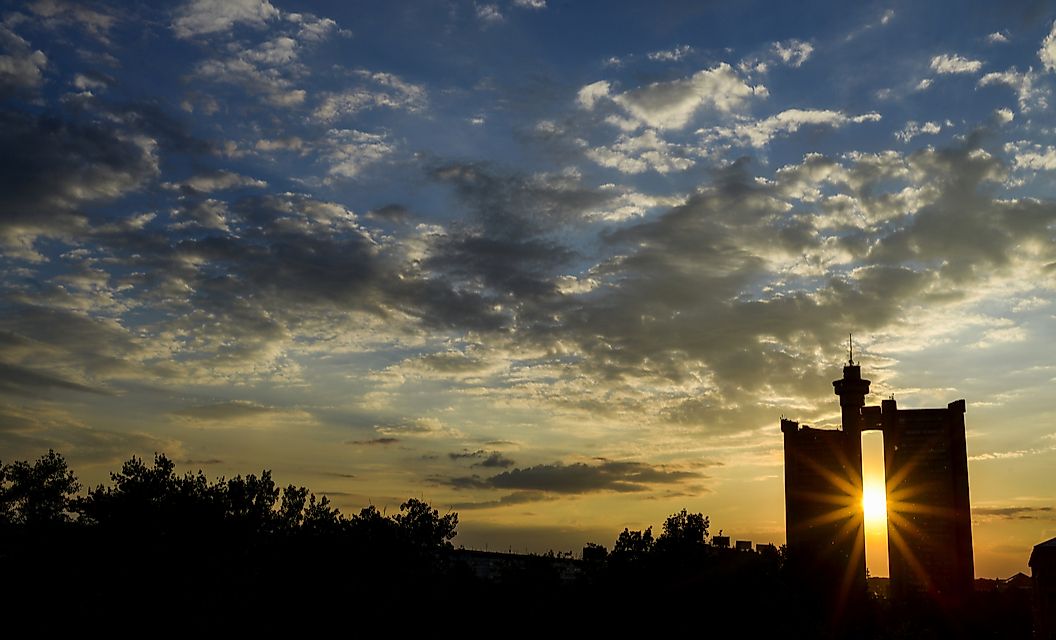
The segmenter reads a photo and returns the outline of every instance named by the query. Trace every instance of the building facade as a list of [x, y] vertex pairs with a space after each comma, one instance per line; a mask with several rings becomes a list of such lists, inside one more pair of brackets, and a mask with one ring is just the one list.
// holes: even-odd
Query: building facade
[[784, 437], [787, 547], [790, 565], [812, 586], [815, 593], [839, 609], [854, 605], [866, 596], [861, 431], [875, 429], [883, 431], [887, 485], [889, 561], [891, 594], [896, 597], [929, 600], [950, 611], [966, 602], [973, 587], [974, 573], [964, 419], [965, 403], [962, 399], [939, 409], [899, 409], [894, 399], [882, 401], [881, 406], [865, 406], [870, 381], [862, 378], [859, 366], [850, 361], [843, 369], [843, 378], [832, 383], [841, 403], [841, 427], [837, 429], [815, 429], [784, 418], [780, 423]]

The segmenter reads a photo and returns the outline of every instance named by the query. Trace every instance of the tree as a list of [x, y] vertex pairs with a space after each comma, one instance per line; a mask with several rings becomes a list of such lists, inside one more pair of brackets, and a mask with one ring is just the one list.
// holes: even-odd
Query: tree
[[458, 513], [450, 513], [442, 516], [426, 502], [411, 498], [406, 502], [400, 505], [400, 513], [394, 516], [393, 520], [406, 540], [414, 546], [425, 549], [451, 548], [450, 540], [455, 537], [458, 520]]
[[644, 531], [631, 531], [626, 528], [619, 535], [614, 545], [611, 558], [618, 562], [638, 562], [644, 560], [653, 551], [654, 543], [651, 526]]
[[684, 507], [680, 512], [673, 514], [666, 519], [663, 525], [663, 530], [656, 543], [657, 550], [663, 552], [685, 552], [704, 547], [708, 534], [709, 524], [709, 518], [700, 513], [688, 513]]
[[33, 527], [65, 523], [71, 520], [71, 503], [81, 487], [73, 472], [69, 470], [64, 457], [52, 449], [31, 465], [25, 461], [17, 461], [9, 465], [0, 465], [0, 521], [10, 524]]
[[588, 541], [583, 548], [581, 556], [584, 562], [590, 564], [602, 564], [608, 559], [608, 551], [605, 546]]

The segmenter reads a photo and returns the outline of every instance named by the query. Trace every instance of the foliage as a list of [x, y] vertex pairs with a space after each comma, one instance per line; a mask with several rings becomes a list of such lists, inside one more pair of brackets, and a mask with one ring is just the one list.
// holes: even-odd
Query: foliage
[[619, 535], [614, 545], [611, 557], [614, 562], [630, 563], [640, 562], [646, 559], [653, 550], [654, 542], [651, 526], [644, 531], [631, 531], [626, 528]]
[[440, 517], [438, 510], [432, 509], [427, 503], [412, 498], [400, 505], [400, 513], [394, 516], [393, 520], [403, 536], [410, 544], [423, 549], [451, 548], [450, 540], [455, 537], [458, 520], [457, 513], [450, 513]]
[[700, 513], [688, 513], [684, 507], [680, 512], [671, 515], [665, 520], [662, 532], [656, 542], [656, 551], [668, 553], [684, 553], [703, 548], [708, 536], [709, 518]]
[[25, 461], [17, 461], [8, 465], [0, 465], [0, 522], [10, 525], [19, 525], [32, 528], [69, 522], [71, 518], [71, 501], [80, 489], [80, 485], [61, 454], [51, 450], [32, 464]]

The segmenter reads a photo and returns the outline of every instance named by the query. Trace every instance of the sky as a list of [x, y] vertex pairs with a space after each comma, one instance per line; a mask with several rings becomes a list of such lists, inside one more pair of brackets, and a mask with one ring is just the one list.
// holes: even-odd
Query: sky
[[[228, 477], [270, 469], [278, 482], [306, 485], [350, 514], [371, 503], [392, 513], [409, 496], [460, 514], [458, 545], [516, 551], [577, 550], [587, 541], [610, 545], [622, 528], [656, 527], [680, 508], [709, 515], [713, 531], [757, 542], [784, 543], [781, 416], [829, 428], [840, 422], [831, 382], [841, 376], [849, 332], [864, 376], [873, 381], [869, 404], [894, 396], [902, 408], [934, 407], [965, 397], [976, 572], [982, 578], [1025, 572], [1031, 546], [1056, 535], [1056, 415], [1055, 411], [1056, 165], [1056, 9], [1045, 3], [560, 2], [553, 0], [358, 2], [219, 0], [135, 4], [39, 0], [0, 8], [0, 460], [34, 459], [51, 448], [64, 454], [87, 487], [106, 481], [125, 459], [165, 452], [183, 470]], [[870, 571], [886, 574], [878, 559], [872, 527]]]

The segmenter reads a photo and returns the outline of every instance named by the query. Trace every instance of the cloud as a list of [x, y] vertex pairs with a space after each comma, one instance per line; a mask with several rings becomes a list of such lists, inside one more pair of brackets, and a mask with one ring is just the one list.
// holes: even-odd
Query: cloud
[[43, 84], [45, 70], [48, 63], [47, 57], [41, 50], [33, 50], [29, 43], [15, 33], [5, 25], [0, 24], [0, 61], [0, 97], [37, 89]]
[[894, 136], [898, 139], [905, 143], [909, 142], [915, 137], [922, 135], [934, 135], [941, 132], [942, 126], [938, 123], [929, 121], [922, 124], [915, 121], [908, 121], [902, 130], [895, 132]]
[[354, 74], [366, 83], [362, 86], [348, 91], [324, 94], [321, 103], [314, 111], [314, 116], [320, 121], [329, 123], [340, 118], [352, 115], [364, 110], [381, 108], [411, 112], [419, 112], [427, 107], [427, 94], [424, 87], [403, 80], [394, 74], [359, 70]]
[[480, 21], [486, 25], [490, 25], [504, 22], [504, 18], [497, 4], [481, 4], [476, 6], [475, 10], [476, 16]]
[[235, 26], [241, 24], [262, 28], [270, 21], [279, 17], [280, 12], [266, 0], [190, 0], [177, 11], [171, 27], [178, 38], [188, 38], [231, 30]]
[[365, 215], [366, 218], [397, 224], [403, 224], [408, 222], [413, 218], [413, 214], [403, 205], [392, 203], [368, 211]]
[[1022, 140], [1005, 144], [1005, 151], [1011, 154], [1014, 168], [1018, 170], [1041, 171], [1049, 171], [1056, 170], [1056, 149], [1052, 146], [1046, 146]]
[[1056, 519], [1053, 507], [1041, 507], [1013, 506], [1011, 507], [976, 507], [972, 508], [972, 515], [985, 520], [1000, 519], [1031, 520], [1032, 519]]
[[815, 49], [811, 43], [793, 39], [783, 42], [775, 42], [772, 46], [772, 52], [784, 63], [794, 68], [798, 68], [809, 59]]
[[380, 437], [367, 440], [361, 440], [347, 441], [346, 444], [365, 446], [384, 446], [399, 443], [401, 439], [393, 437]]
[[8, 254], [30, 260], [42, 259], [32, 246], [38, 236], [68, 237], [83, 230], [89, 220], [82, 210], [85, 205], [113, 200], [139, 188], [159, 173], [156, 141], [131, 128], [115, 123], [80, 123], [45, 114], [32, 115], [6, 111], [0, 114], [0, 147], [20, 150], [19, 154], [6, 156], [0, 163], [0, 211], [0, 243]]
[[1046, 71], [1056, 71], [1056, 21], [1054, 21], [1049, 33], [1044, 39], [1041, 47], [1037, 53]]
[[120, 16], [101, 6], [90, 7], [80, 2], [69, 2], [61, 0], [36, 0], [28, 5], [29, 9], [44, 27], [51, 29], [57, 29], [71, 27], [76, 27], [82, 30], [90, 36], [104, 44], [109, 44], [109, 33], [113, 26], [120, 21]]
[[205, 193], [242, 187], [262, 188], [267, 187], [267, 182], [225, 170], [216, 170], [196, 174], [179, 183], [166, 182], [161, 185], [169, 189], [181, 189], [194, 193]]
[[653, 129], [648, 129], [638, 135], [621, 134], [613, 144], [585, 150], [585, 155], [599, 165], [615, 169], [623, 174], [639, 174], [650, 170], [662, 174], [678, 171], [683, 171], [694, 165], [694, 160], [687, 157], [685, 150], [678, 145], [669, 143], [660, 138], [657, 131]]
[[1009, 42], [1008, 36], [1003, 32], [1000, 31], [989, 34], [986, 39], [988, 43], [993, 44], [1003, 44]]
[[981, 61], [967, 59], [957, 54], [942, 54], [932, 57], [930, 64], [930, 68], [937, 73], [942, 74], [957, 74], [976, 73], [982, 68], [983, 64]]
[[270, 106], [288, 108], [299, 106], [305, 101], [306, 91], [296, 87], [293, 80], [286, 76], [290, 68], [283, 66], [264, 66], [265, 62], [252, 60], [245, 56], [222, 59], [213, 59], [202, 61], [196, 66], [192, 75], [199, 80], [231, 85], [247, 92], [252, 95], [261, 96]]
[[546, 0], [514, 0], [513, 5], [517, 7], [522, 8], [538, 10], [545, 9], [547, 6]]
[[652, 61], [671, 62], [676, 62], [681, 60], [695, 51], [694, 48], [688, 45], [680, 45], [670, 49], [651, 52], [646, 54], [647, 59]]
[[610, 83], [606, 81], [599, 81], [586, 85], [577, 92], [577, 103], [584, 109], [589, 110], [593, 109], [598, 100], [609, 96], [611, 89]]
[[706, 137], [719, 138], [732, 138], [743, 144], [758, 148], [765, 147], [776, 135], [795, 133], [803, 126], [824, 126], [839, 128], [847, 124], [855, 124], [867, 122], [878, 122], [881, 118], [880, 114], [874, 112], [855, 116], [848, 116], [841, 112], [829, 110], [812, 110], [790, 109], [761, 120], [745, 122], [729, 127], [721, 127], [705, 131]]
[[452, 478], [446, 482], [454, 488], [487, 488], [510, 489], [565, 494], [580, 494], [604, 491], [627, 492], [639, 492], [648, 490], [651, 484], [672, 484], [699, 477], [698, 473], [652, 466], [638, 462], [604, 461], [594, 465], [583, 463], [564, 464], [560, 463], [539, 465], [509, 470], [488, 478], [482, 478], [478, 476]]
[[557, 496], [545, 492], [529, 491], [519, 491], [501, 497], [496, 500], [473, 502], [458, 502], [451, 505], [452, 510], [464, 511], [486, 509], [531, 503], [556, 500]]
[[330, 129], [328, 133], [323, 156], [328, 167], [327, 174], [332, 178], [355, 178], [368, 167], [381, 161], [391, 155], [395, 149], [384, 134], [375, 134], [352, 129]]
[[[754, 97], [765, 95], [765, 87], [748, 85], [728, 64], [723, 63], [710, 69], [702, 70], [687, 78], [655, 83], [636, 89], [612, 96], [611, 100], [643, 125], [660, 129], [682, 129], [701, 111], [711, 111], [722, 114], [732, 113], [741, 109]], [[580, 90], [579, 98], [580, 104], [588, 108], [596, 103], [610, 88], [600, 83], [595, 83]]]
[[303, 422], [309, 418], [308, 414], [302, 411], [266, 405], [250, 401], [236, 400], [193, 406], [173, 411], [171, 415], [196, 422], [219, 426], [266, 426], [283, 423]]
[[494, 468], [506, 468], [514, 465], [515, 461], [507, 457], [500, 452], [489, 452], [482, 449], [474, 451], [463, 450], [462, 452], [454, 452], [448, 453], [448, 457], [452, 460], [469, 459], [478, 460], [471, 465], [475, 467]]
[[0, 368], [0, 392], [20, 396], [39, 396], [45, 391], [73, 391], [101, 395], [111, 395], [111, 393], [102, 389], [70, 380], [58, 375], [9, 363], [4, 363]]
[[1026, 112], [1046, 108], [1048, 103], [1048, 89], [1035, 86], [1036, 74], [1031, 70], [1022, 73], [1013, 68], [1003, 72], [992, 72], [982, 76], [976, 86], [984, 87], [996, 84], [1002, 84], [1011, 88], [1016, 92], [1019, 106], [1021, 111]]

